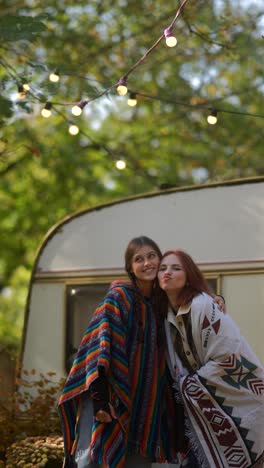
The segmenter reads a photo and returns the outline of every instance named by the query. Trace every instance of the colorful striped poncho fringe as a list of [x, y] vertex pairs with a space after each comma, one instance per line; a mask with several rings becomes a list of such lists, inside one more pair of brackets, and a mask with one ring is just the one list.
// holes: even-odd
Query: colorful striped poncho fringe
[[[162, 395], [165, 383], [165, 353], [163, 349], [159, 356], [157, 341], [157, 330], [156, 319], [151, 302], [143, 299], [139, 301], [137, 297], [138, 293], [133, 286], [126, 283], [114, 282], [102, 304], [95, 311], [89, 326], [82, 340], [71, 370], [59, 401], [59, 409], [64, 435], [65, 458], [74, 453], [78, 436], [78, 410], [81, 393], [88, 391], [90, 385], [98, 376], [98, 366], [104, 366], [109, 383], [113, 402], [119, 418], [110, 424], [101, 424], [95, 421], [93, 425], [90, 452], [91, 459], [96, 463], [113, 468], [122, 468], [128, 451], [132, 451], [155, 460], [159, 451], [159, 458], [164, 458], [163, 449], [160, 445], [160, 439], [166, 440], [166, 434], [160, 433], [161, 409]], [[144, 336], [141, 344], [139, 344], [139, 333], [143, 331]], [[140, 304], [139, 310], [134, 306]]]

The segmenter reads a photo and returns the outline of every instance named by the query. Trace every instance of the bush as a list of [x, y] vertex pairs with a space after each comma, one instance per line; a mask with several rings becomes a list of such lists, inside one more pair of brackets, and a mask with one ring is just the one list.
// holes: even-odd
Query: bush
[[[59, 456], [60, 465], [55, 466], [61, 466], [62, 462], [62, 442], [60, 424], [57, 408], [58, 395], [62, 387], [62, 381], [58, 382], [53, 382], [55, 373], [41, 374], [37, 376], [35, 370], [29, 371], [23, 370], [17, 380], [17, 385], [18, 391], [12, 395], [7, 397], [6, 404], [0, 407], [0, 460], [6, 460], [8, 466], [22, 466], [23, 468], [27, 466], [53, 466]], [[33, 465], [34, 452], [38, 454], [35, 465]], [[38, 461], [40, 456], [42, 461]], [[3, 394], [1, 398], [3, 402]], [[21, 462], [17, 457], [21, 458]]]
[[6, 458], [6, 468], [16, 468], [14, 467], [28, 468], [32, 467], [61, 468], [63, 461], [63, 440], [61, 436], [53, 437], [30, 437], [13, 444], [7, 449]]

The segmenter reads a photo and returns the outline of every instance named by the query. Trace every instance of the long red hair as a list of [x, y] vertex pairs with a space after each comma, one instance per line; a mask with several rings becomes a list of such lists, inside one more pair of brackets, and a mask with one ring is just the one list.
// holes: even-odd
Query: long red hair
[[186, 305], [191, 302], [194, 297], [203, 292], [213, 296], [211, 292], [208, 284], [206, 280], [201, 271], [195, 263], [190, 255], [185, 252], [181, 250], [170, 250], [165, 252], [162, 256], [161, 263], [165, 257], [172, 254], [177, 256], [181, 263], [182, 267], [186, 274], [186, 284], [180, 292], [177, 298], [177, 302], [178, 306]]

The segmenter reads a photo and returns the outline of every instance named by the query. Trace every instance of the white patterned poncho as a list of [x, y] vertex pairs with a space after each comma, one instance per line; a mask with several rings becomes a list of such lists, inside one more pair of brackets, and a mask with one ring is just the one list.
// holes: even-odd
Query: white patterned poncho
[[[192, 447], [199, 461], [199, 466], [206, 468], [228, 468], [232, 467], [243, 468], [262, 466], [261, 462], [264, 450], [264, 369], [256, 356], [241, 334], [237, 326], [229, 316], [219, 312], [211, 297], [204, 293], [193, 299], [192, 303], [187, 307], [181, 307], [176, 315], [170, 310], [165, 324], [168, 349], [168, 362], [172, 375], [176, 382], [180, 397], [184, 404], [186, 414], [187, 432]], [[179, 339], [186, 359], [185, 368], [175, 351], [173, 339]], [[189, 333], [187, 330], [186, 323], [189, 323]]]

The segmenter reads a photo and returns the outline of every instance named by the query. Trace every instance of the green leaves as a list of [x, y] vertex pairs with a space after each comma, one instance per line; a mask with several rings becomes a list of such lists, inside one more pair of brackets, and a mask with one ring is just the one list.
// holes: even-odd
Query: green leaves
[[[0, 124], [0, 175], [1, 262], [0, 275], [3, 288], [16, 277], [19, 266], [23, 264], [29, 274], [34, 258], [34, 253], [48, 229], [64, 216], [79, 209], [126, 196], [156, 190], [163, 184], [179, 185], [264, 174], [263, 149], [263, 119], [218, 112], [218, 123], [213, 126], [208, 125], [206, 118], [210, 107], [263, 114], [263, 73], [262, 69], [263, 41], [259, 27], [262, 11], [253, 0], [242, 2], [234, 0], [188, 2], [174, 29], [179, 44], [170, 50], [163, 41], [128, 78], [129, 89], [137, 92], [138, 105], [131, 109], [127, 104], [127, 97], [118, 97], [115, 88], [110, 89], [151, 46], [173, 19], [179, 2], [145, 0], [142, 15], [142, 2], [114, 0], [110, 2], [60, 0], [30, 1], [2, 0], [0, 8]], [[89, 103], [78, 118], [72, 115], [70, 103], [95, 98], [105, 92], [104, 96]], [[52, 116], [44, 120], [40, 113], [47, 101], [52, 101]], [[30, 86], [23, 99], [17, 99], [18, 85], [27, 82]], [[77, 136], [69, 136], [68, 129], [70, 121], [81, 129]], [[60, 81], [52, 84], [49, 80], [49, 73], [56, 70], [60, 73]], [[119, 172], [115, 166], [116, 159], [125, 159], [127, 168]], [[22, 312], [21, 302], [15, 307], [16, 297], [12, 298], [10, 309]]]
[[43, 16], [39, 17], [24, 16], [14, 15], [4, 15], [0, 20], [0, 42], [11, 42], [18, 41], [22, 40], [33, 41], [44, 31], [45, 31], [46, 27], [42, 22]]
[[12, 116], [13, 112], [13, 103], [9, 100], [1, 96], [0, 97], [0, 102], [1, 116], [5, 118], [8, 118]]

